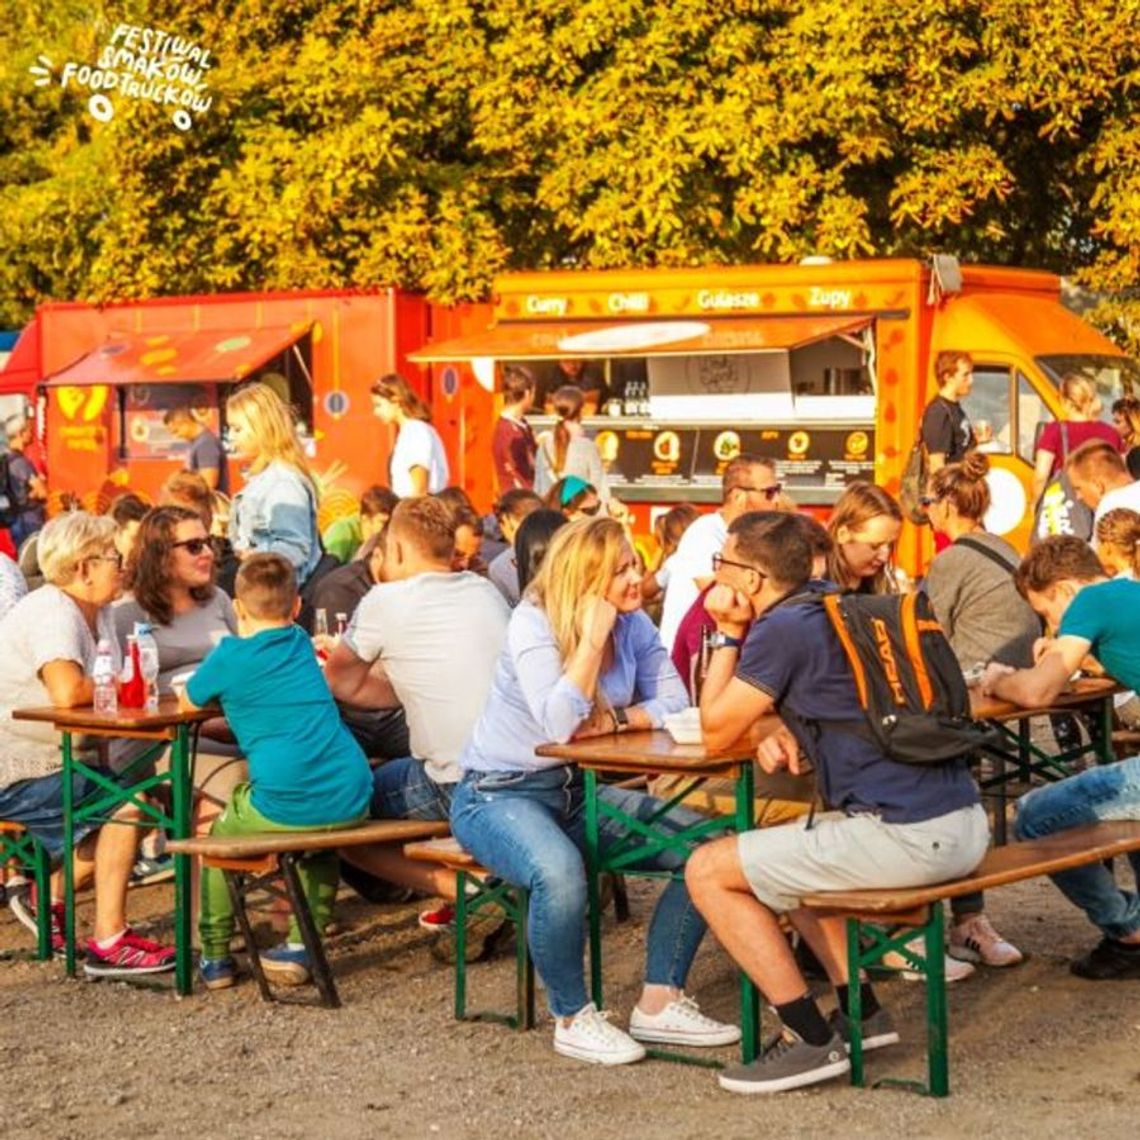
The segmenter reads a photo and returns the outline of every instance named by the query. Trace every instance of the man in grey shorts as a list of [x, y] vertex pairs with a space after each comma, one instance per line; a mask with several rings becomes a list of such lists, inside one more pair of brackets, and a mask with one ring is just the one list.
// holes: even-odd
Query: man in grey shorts
[[[715, 567], [717, 582], [705, 601], [718, 629], [700, 704], [705, 745], [712, 749], [729, 746], [763, 716], [778, 712], [786, 724], [761, 744], [757, 757], [765, 771], [815, 769], [819, 793], [831, 810], [815, 817], [715, 841], [695, 850], [685, 869], [690, 896], [726, 950], [753, 979], [780, 1016], [785, 1034], [754, 1062], [722, 1071], [720, 1085], [736, 1093], [777, 1092], [826, 1080], [850, 1071], [846, 1050], [847, 963], [845, 925], [842, 919], [821, 920], [798, 904], [803, 895], [819, 890], [917, 886], [962, 876], [977, 867], [989, 842], [988, 823], [964, 760], [935, 765], [907, 765], [882, 757], [869, 736], [819, 722], [862, 720], [863, 714], [844, 651], [822, 605], [779, 603], [825, 586], [810, 580], [811, 552], [793, 516], [755, 511], [734, 521]], [[812, 996], [780, 928], [779, 915], [786, 915], [826, 968], [840, 1007], [826, 1020]], [[893, 1044], [899, 1038], [869, 984], [862, 983], [864, 1049]]]

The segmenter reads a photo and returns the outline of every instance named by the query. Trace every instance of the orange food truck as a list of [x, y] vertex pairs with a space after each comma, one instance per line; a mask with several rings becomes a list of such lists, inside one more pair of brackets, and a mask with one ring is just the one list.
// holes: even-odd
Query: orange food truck
[[[992, 463], [990, 528], [1024, 547], [1033, 515], [1029, 497], [1035, 444], [1044, 423], [1061, 409], [1055, 384], [1068, 371], [1082, 372], [1096, 381], [1107, 417], [1113, 399], [1140, 388], [1140, 369], [1119, 348], [1062, 305], [1060, 279], [1050, 273], [966, 265], [938, 256], [930, 264], [913, 260], [827, 261], [791, 265], [524, 273], [501, 276], [494, 282], [493, 323], [482, 331], [430, 344], [410, 357], [432, 367], [432, 392], [451, 394], [453, 471], [479, 502], [487, 502], [495, 492], [488, 440], [496, 411], [494, 389], [503, 363], [524, 362], [546, 386], [558, 384], [560, 361], [577, 360], [593, 370], [601, 389], [598, 413], [584, 421], [608, 466], [611, 490], [647, 526], [651, 513], [678, 502], [718, 503], [723, 465], [741, 451], [772, 456], [792, 497], [808, 507], [826, 507], [854, 479], [872, 479], [897, 493], [903, 466], [919, 431], [923, 408], [936, 393], [931, 364], [941, 349], [967, 350], [974, 358], [974, 386], [964, 404]], [[900, 565], [914, 574], [929, 551], [929, 530], [907, 526], [900, 544]], [[536, 429], [552, 421], [535, 416]]]

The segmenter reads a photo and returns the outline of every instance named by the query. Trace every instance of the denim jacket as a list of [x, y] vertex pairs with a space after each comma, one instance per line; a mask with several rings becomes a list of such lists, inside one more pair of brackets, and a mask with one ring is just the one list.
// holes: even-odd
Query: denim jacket
[[260, 472], [252, 476], [233, 500], [229, 536], [237, 553], [249, 550], [277, 553], [287, 559], [297, 570], [299, 584], [304, 584], [321, 557], [314, 491], [298, 471], [279, 461], [274, 461]]

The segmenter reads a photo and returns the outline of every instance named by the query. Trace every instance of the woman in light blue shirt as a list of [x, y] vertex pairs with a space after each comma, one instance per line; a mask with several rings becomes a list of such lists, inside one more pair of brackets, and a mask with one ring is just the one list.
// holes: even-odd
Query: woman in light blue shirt
[[233, 498], [229, 537], [240, 559], [254, 551], [278, 553], [287, 559], [297, 572], [299, 586], [303, 586], [320, 560], [321, 550], [317, 520], [317, 489], [287, 407], [270, 387], [254, 382], [237, 390], [227, 401], [226, 410], [230, 439], [237, 459], [247, 467], [245, 487]]
[[[554, 1047], [558, 1053], [595, 1063], [624, 1064], [645, 1056], [641, 1041], [713, 1046], [738, 1041], [740, 1031], [704, 1016], [682, 988], [706, 927], [679, 880], [671, 880], [660, 897], [649, 931], [645, 987], [630, 1020], [629, 1035], [611, 1023], [587, 1000], [583, 967], [586, 906], [584, 796], [581, 776], [576, 766], [535, 755], [537, 744], [661, 726], [665, 715], [687, 706], [686, 692], [649, 619], [641, 612], [640, 567], [619, 523], [609, 519], [588, 519], [566, 525], [555, 536], [534, 582], [512, 616], [488, 700], [460, 762], [465, 773], [454, 794], [450, 823], [461, 844], [496, 876], [530, 889], [529, 947], [556, 1018]], [[632, 816], [647, 819], [661, 802], [635, 791], [605, 786], [599, 795]], [[643, 866], [678, 872], [684, 858], [669, 851], [644, 860]], [[604, 816], [600, 824], [603, 848], [624, 836], [622, 826]], [[663, 819], [684, 826], [700, 817], [675, 808]]]

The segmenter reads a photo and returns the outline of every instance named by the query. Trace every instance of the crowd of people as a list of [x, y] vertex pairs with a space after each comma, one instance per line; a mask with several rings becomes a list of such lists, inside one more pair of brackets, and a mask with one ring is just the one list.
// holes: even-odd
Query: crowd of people
[[[446, 459], [425, 407], [398, 375], [374, 385], [375, 414], [397, 430], [388, 483], [363, 493], [359, 513], [320, 534], [319, 491], [285, 404], [260, 383], [237, 389], [226, 403], [232, 458], [243, 469], [243, 488], [229, 501], [227, 459], [190, 415], [172, 414], [170, 425], [191, 444], [187, 469], [168, 480], [156, 506], [125, 494], [103, 516], [68, 510], [37, 530], [38, 588], [0, 558], [0, 818], [21, 822], [96, 892], [83, 969], [97, 977], [170, 970], [174, 951], [131, 930], [126, 896], [142, 830], [131, 806], [64, 851], [59, 751], [51, 727], [9, 718], [18, 706], [91, 704], [96, 653], [145, 622], [158, 645], [160, 691], [219, 714], [204, 727], [193, 770], [195, 827], [220, 835], [350, 826], [367, 817], [449, 821], [454, 835], [492, 875], [530, 890], [529, 948], [554, 1016], [554, 1050], [573, 1059], [609, 1065], [639, 1061], [647, 1044], [726, 1046], [741, 1032], [704, 1014], [684, 986], [706, 929], [774, 1005], [784, 1031], [754, 1062], [722, 1071], [721, 1087], [741, 1093], [785, 1091], [847, 1072], [847, 989], [861, 987], [864, 1049], [888, 1047], [899, 1035], [869, 982], [848, 976], [844, 923], [813, 916], [798, 901], [815, 890], [936, 883], [971, 872], [991, 840], [968, 756], [922, 767], [897, 763], [851, 726], [862, 714], [844, 649], [817, 600], [836, 593], [891, 594], [914, 587], [894, 572], [903, 511], [884, 487], [851, 483], [823, 523], [796, 508], [772, 458], [740, 454], [725, 465], [718, 510], [672, 509], [659, 520], [657, 563], [644, 565], [581, 421], [584, 383], [563, 383], [548, 394], [559, 424], [537, 440], [524, 419], [536, 395], [533, 377], [517, 366], [504, 377], [505, 410], [492, 444], [502, 495], [486, 519], [448, 479]], [[1095, 420], [1095, 401], [1075, 382], [1063, 392], [1074, 429], [1042, 436], [1038, 481], [1063, 471], [1096, 520], [1094, 534], [1047, 537], [1024, 557], [986, 529], [988, 467], [960, 402], [970, 388], [971, 360], [960, 352], [939, 357], [939, 395], [924, 420], [931, 460], [923, 504], [939, 545], [921, 583], [961, 668], [986, 692], [1033, 708], [1049, 704], [1078, 669], [1105, 671], [1129, 691], [1140, 687], [1140, 483], [1130, 475], [1128, 441]], [[756, 749], [760, 769], [814, 781], [814, 792], [778, 805], [757, 800], [756, 828], [697, 846], [689, 858], [661, 850], [643, 865], [667, 875], [648, 927], [644, 983], [624, 1030], [588, 1000], [583, 972], [586, 891], [583, 778], [575, 765], [537, 756], [537, 745], [650, 729], [695, 703], [708, 747], [729, 746], [767, 716], [781, 721]], [[1140, 818], [1140, 757], [1032, 790], [1018, 803], [1017, 834], [1032, 838], [1100, 819]], [[1140, 901], [1099, 864], [1056, 875], [1057, 885], [1101, 931], [1100, 943], [1071, 967], [1083, 979], [1140, 979]], [[454, 928], [455, 875], [379, 846], [345, 850], [346, 873], [444, 901], [420, 919], [445, 942]], [[993, 928], [980, 895], [955, 900], [947, 944], [947, 977], [1017, 964], [1024, 954]], [[198, 892], [199, 977], [209, 990], [236, 984], [232, 911], [219, 871], [203, 872]], [[339, 869], [332, 856], [307, 861], [303, 885], [318, 928], [331, 920]], [[310, 965], [295, 926], [261, 960], [278, 982], [304, 984]], [[63, 945], [59, 873], [46, 900], [27, 885], [9, 893], [16, 916], [34, 929], [39, 908], [51, 909], [54, 947]], [[651, 792], [605, 784], [600, 794], [631, 817], [649, 819], [673, 793], [658, 781]], [[139, 745], [125, 739], [92, 760], [130, 779]], [[837, 998], [826, 1017], [804, 977], [805, 964], [824, 973]], [[688, 827], [710, 804], [693, 800], [667, 809], [659, 826]], [[1140, 700], [1130, 691], [1116, 701], [1122, 720], [1136, 724]], [[621, 839], [614, 820], [603, 817], [602, 845]]]

